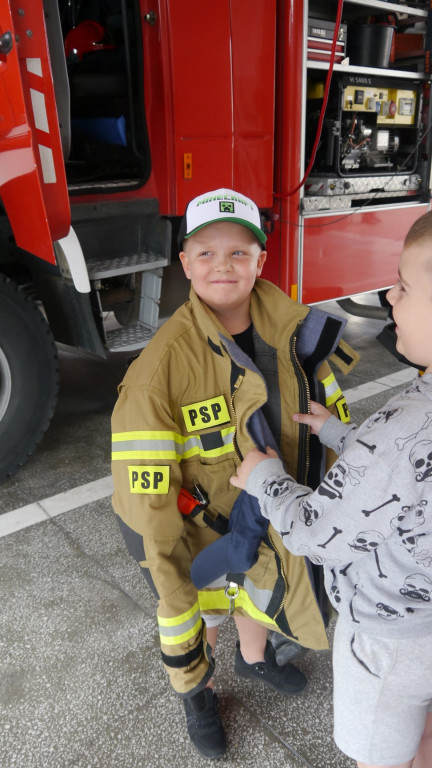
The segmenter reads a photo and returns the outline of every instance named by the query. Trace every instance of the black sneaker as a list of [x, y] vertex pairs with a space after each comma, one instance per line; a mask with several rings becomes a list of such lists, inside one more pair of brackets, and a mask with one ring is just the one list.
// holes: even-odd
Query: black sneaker
[[275, 651], [275, 656], [278, 666], [283, 666], [288, 662], [298, 661], [306, 655], [309, 649], [288, 638], [280, 633], [273, 631], [269, 631], [269, 639]]
[[218, 710], [218, 697], [210, 688], [206, 688], [194, 696], [183, 700], [186, 714], [187, 726], [189, 734], [193, 744], [199, 752], [207, 758], [214, 759], [222, 757], [226, 750], [226, 743], [224, 731]]
[[244, 660], [241, 654], [239, 640], [236, 644], [235, 665], [235, 670], [238, 675], [242, 677], [259, 681], [284, 695], [290, 695], [299, 693], [307, 686], [307, 679], [302, 672], [290, 663], [287, 663], [283, 666], [278, 666], [275, 656], [275, 652], [270, 642], [268, 640], [265, 651], [265, 661], [251, 664], [247, 664]]

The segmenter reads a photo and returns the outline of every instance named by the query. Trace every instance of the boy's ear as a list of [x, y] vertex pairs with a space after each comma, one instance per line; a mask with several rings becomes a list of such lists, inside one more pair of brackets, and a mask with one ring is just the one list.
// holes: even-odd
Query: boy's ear
[[267, 252], [263, 250], [261, 252], [257, 262], [257, 277], [259, 277], [260, 276], [266, 260], [267, 256]]
[[187, 256], [185, 252], [181, 251], [179, 254], [179, 257], [182, 264], [185, 275], [188, 279], [192, 279], [191, 278], [189, 267], [189, 261]]

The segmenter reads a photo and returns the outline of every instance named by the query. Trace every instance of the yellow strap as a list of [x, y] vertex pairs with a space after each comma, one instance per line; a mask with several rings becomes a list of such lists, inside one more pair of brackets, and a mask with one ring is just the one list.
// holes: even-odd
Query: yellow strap
[[[219, 589], [215, 590], [199, 591], [199, 602], [202, 613], [210, 613], [215, 610], [223, 610], [228, 613], [230, 605], [230, 599], [225, 594], [225, 589]], [[266, 624], [270, 627], [277, 628], [276, 623], [268, 616], [257, 608], [250, 598], [246, 591], [241, 587], [239, 587], [239, 593], [235, 600], [235, 606], [240, 607], [252, 618]]]

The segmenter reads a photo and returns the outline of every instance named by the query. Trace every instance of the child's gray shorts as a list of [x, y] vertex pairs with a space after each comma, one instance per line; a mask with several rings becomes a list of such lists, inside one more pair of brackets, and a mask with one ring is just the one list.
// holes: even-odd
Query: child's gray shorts
[[227, 617], [226, 615], [222, 615], [210, 614], [203, 613], [201, 614], [208, 628], [219, 627]]
[[379, 765], [389, 765], [407, 762], [415, 756], [421, 739], [427, 713], [432, 711], [432, 637], [409, 639], [383, 639], [356, 632], [354, 627], [337, 620], [333, 648], [334, 694], [334, 736], [336, 744], [347, 755], [357, 761]]

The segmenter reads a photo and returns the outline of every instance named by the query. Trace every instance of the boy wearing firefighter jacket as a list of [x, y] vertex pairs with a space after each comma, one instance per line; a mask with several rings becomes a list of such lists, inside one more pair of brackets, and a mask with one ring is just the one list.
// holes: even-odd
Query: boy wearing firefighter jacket
[[[265, 237], [257, 205], [236, 191], [222, 189], [199, 196], [189, 203], [179, 234], [180, 258], [187, 278], [191, 280], [190, 298], [161, 328], [126, 373], [113, 414], [113, 505], [130, 552], [138, 561], [158, 599], [158, 620], [162, 657], [174, 690], [183, 697], [189, 734], [196, 748], [208, 758], [220, 757], [225, 751], [225, 739], [212, 682], [217, 626], [227, 614], [233, 614], [239, 635], [234, 666], [239, 675], [263, 682], [284, 695], [302, 691], [307, 681], [293, 664], [278, 665], [268, 631], [284, 636], [309, 649], [327, 648], [321, 574], [306, 558], [290, 554], [271, 525], [261, 529], [229, 531], [229, 518], [239, 494], [229, 480], [250, 448], [272, 444], [278, 449], [291, 475], [316, 487], [327, 467], [323, 448], [307, 427], [292, 421], [296, 411], [307, 412], [311, 398], [325, 403], [344, 421], [348, 420], [346, 403], [326, 360], [330, 357], [346, 374], [358, 359], [342, 340], [343, 320], [292, 301], [274, 285], [259, 278], [266, 258]], [[214, 553], [221, 538], [232, 542], [231, 557], [215, 564]], [[200, 559], [199, 581], [205, 585], [198, 590], [190, 576], [194, 558]], [[209, 551], [209, 579], [202, 576], [203, 549]], [[239, 553], [242, 541], [249, 551]]]

